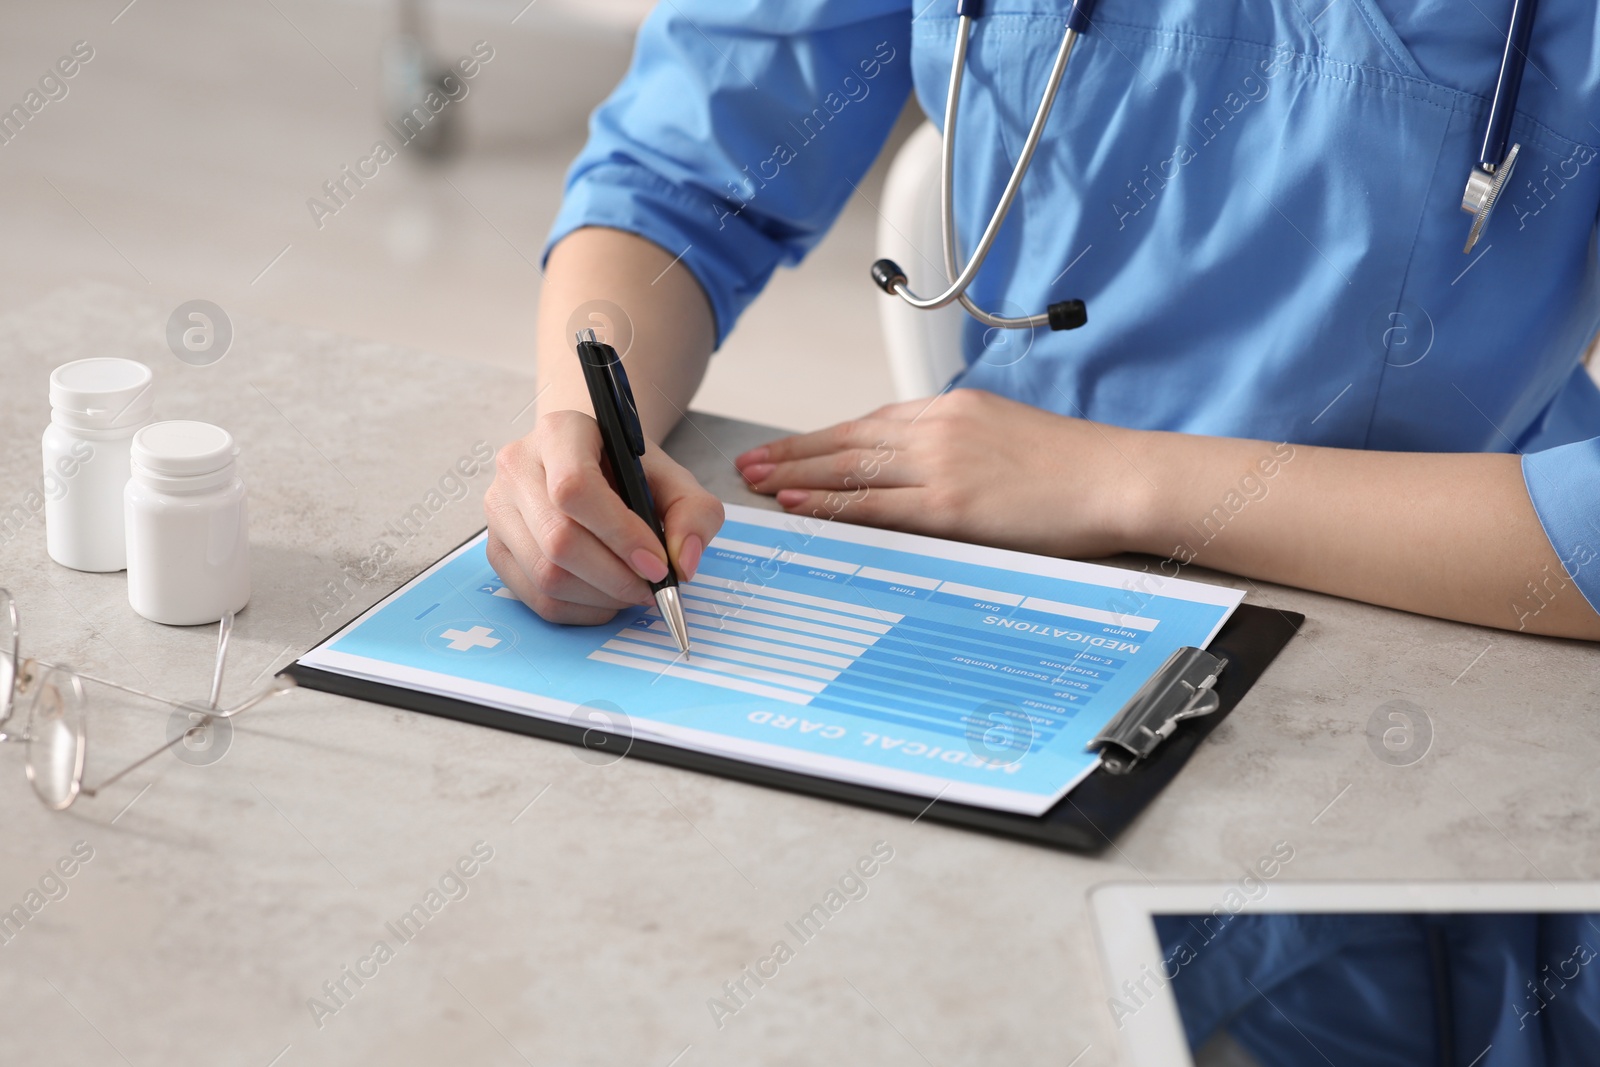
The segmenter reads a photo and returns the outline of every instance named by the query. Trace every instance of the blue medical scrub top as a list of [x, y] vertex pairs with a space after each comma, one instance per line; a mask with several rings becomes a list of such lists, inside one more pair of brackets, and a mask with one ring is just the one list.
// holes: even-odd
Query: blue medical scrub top
[[[969, 323], [962, 383], [1057, 411], [1126, 426], [1368, 449], [1519, 452], [1532, 502], [1565, 567], [1592, 605], [1600, 600], [1600, 395], [1579, 360], [1600, 322], [1595, 236], [1600, 190], [1600, 51], [1595, 0], [1545, 0], [1539, 7], [1512, 137], [1523, 147], [1511, 185], [1473, 256], [1460, 251], [1471, 219], [1458, 209], [1499, 65], [1509, 0], [1102, 0], [1092, 29], [1079, 43], [1031, 171], [972, 293], [987, 307], [1031, 313], [1068, 296], [1087, 300], [1090, 324], [1072, 333], [1037, 332], [1024, 359]], [[592, 118], [590, 139], [572, 168], [551, 243], [585, 224], [630, 230], [681, 256], [708, 295], [721, 339], [780, 264], [796, 264], [827, 230], [880, 150], [910, 90], [940, 123], [956, 27], [953, 1], [893, 0], [676, 0], [660, 5], [642, 28], [629, 74]], [[955, 193], [962, 248], [971, 248], [1007, 180], [1061, 38], [1060, 4], [1041, 0], [993, 0], [974, 33], [959, 125]], [[1523, 609], [1507, 604], [1508, 625], [1518, 625]]]
[[[1089, 325], [1069, 333], [1036, 332], [1024, 358], [969, 323], [961, 382], [1062, 413], [1128, 426], [1364, 449], [1519, 452], [1533, 504], [1567, 570], [1592, 604], [1600, 603], [1600, 395], [1579, 362], [1600, 321], [1595, 239], [1600, 190], [1600, 13], [1594, 0], [1542, 0], [1512, 136], [1523, 146], [1514, 179], [1475, 254], [1460, 251], [1471, 219], [1458, 209], [1499, 65], [1509, 0], [1102, 0], [1092, 31], [1080, 41], [1032, 168], [972, 293], [985, 306], [1022, 314], [1072, 296], [1088, 301]], [[798, 263], [830, 226], [877, 155], [911, 91], [939, 124], [956, 30], [953, 1], [889, 0], [670, 0], [644, 23], [629, 74], [592, 118], [590, 139], [572, 168], [550, 243], [587, 224], [633, 231], [683, 259], [710, 298], [720, 341], [778, 266]], [[1008, 178], [1061, 38], [1060, 3], [992, 0], [972, 42], [958, 135], [955, 196], [963, 248], [971, 248]], [[1336, 924], [1310, 933], [1267, 925], [1264, 946], [1326, 963], [1330, 1026], [1346, 1026], [1364, 1004], [1367, 1024], [1399, 1034], [1434, 1010], [1414, 938], [1383, 958], [1341, 951], [1355, 935]], [[1515, 1030], [1501, 1006], [1523, 992], [1495, 985], [1506, 972], [1462, 966], [1473, 1037]], [[1586, 1049], [1548, 1063], [1594, 1062], [1600, 1005], [1591, 978], [1559, 1013]], [[1477, 1067], [1546, 1063], [1507, 1037]], [[1322, 1063], [1305, 1052], [1261, 1044], [1283, 1064]], [[1289, 995], [1289, 971], [1255, 976]]]
[[[1157, 917], [1156, 925], [1163, 947], [1162, 975], [1170, 981], [1191, 1047], [1200, 1048], [1220, 1026], [1269, 1067], [1436, 1067], [1579, 1067], [1600, 1061], [1600, 916], [1585, 914], [1306, 914], [1232, 915], [1220, 908], [1213, 915]], [[1124, 994], [1125, 1026], [1137, 1025], [1137, 1005]]]

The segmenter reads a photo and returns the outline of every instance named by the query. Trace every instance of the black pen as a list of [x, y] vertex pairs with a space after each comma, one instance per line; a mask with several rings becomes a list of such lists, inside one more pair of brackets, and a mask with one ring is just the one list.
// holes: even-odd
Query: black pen
[[667, 556], [668, 573], [662, 581], [650, 584], [657, 605], [681, 652], [687, 654], [691, 646], [679, 596], [678, 583], [663, 529], [640, 460], [647, 449], [633, 394], [620, 358], [611, 346], [598, 340], [593, 329], [584, 329], [577, 332], [576, 346], [606, 454], [619, 493], [628, 507], [654, 530]]

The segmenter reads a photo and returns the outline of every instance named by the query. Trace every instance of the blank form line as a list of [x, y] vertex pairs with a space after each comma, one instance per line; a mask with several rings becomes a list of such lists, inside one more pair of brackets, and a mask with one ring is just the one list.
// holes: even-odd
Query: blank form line
[[[865, 617], [880, 622], [891, 623], [902, 621], [903, 615], [866, 606], [777, 588], [773, 586], [722, 578], [712, 575], [701, 574], [697, 576], [689, 585], [707, 585], [760, 597], [778, 599]], [[858, 573], [861, 577], [872, 578], [868, 568], [862, 568]], [[927, 587], [932, 588], [938, 584], [934, 582]]]
[[[736, 636], [721, 631], [691, 626], [691, 639], [697, 647], [703, 645], [750, 651], [810, 664], [842, 670], [854, 662], [855, 657], [838, 656], [803, 647]], [[653, 642], [666, 647], [676, 647], [676, 641], [664, 622], [654, 619], [647, 627], [629, 627], [619, 632], [617, 636]]]
[[855, 658], [863, 651], [862, 645], [829, 640], [825, 638], [735, 620], [730, 616], [712, 616], [719, 621], [714, 624], [702, 620], [692, 611], [687, 618], [692, 639], [698, 639], [697, 635], [704, 633], [720, 634], [729, 631], [783, 644], [803, 647]]
[[[789, 660], [734, 648], [713, 645], [693, 648], [693, 663], [715, 668], [717, 659], [729, 660], [786, 674], [802, 676], [827, 682], [838, 678], [841, 671], [800, 661]], [[671, 657], [675, 662], [681, 654], [672, 636], [634, 628], [629, 628], [619, 633], [603, 646], [621, 651], [632, 651], [643, 646], [654, 650], [654, 658]]]
[[589, 654], [588, 659], [644, 671], [661, 676], [667, 676], [727, 688], [793, 704], [805, 705], [810, 703], [812, 694], [786, 689], [669, 663], [657, 672], [658, 662], [621, 655], [603, 650], [597, 650]]
[[768, 626], [797, 631], [842, 643], [850, 643], [863, 646], [875, 644], [881, 635], [826, 625], [736, 606], [730, 611], [714, 610], [726, 606], [697, 596], [685, 594], [681, 597], [685, 611], [720, 619], [738, 619]]
[[740, 608], [748, 607], [787, 615], [823, 624], [860, 630], [880, 635], [887, 634], [892, 625], [825, 609], [808, 607], [785, 600], [759, 597], [712, 588], [695, 588], [692, 584], [683, 591], [705, 600], [728, 604]]
[[[826, 687], [826, 681], [744, 665], [730, 661], [720, 661], [715, 657], [703, 652], [691, 661], [699, 670], [747, 678], [760, 682], [787, 687], [804, 692], [819, 693]], [[614, 652], [676, 664], [685, 657], [678, 649], [627, 641], [619, 637], [608, 641], [601, 647]]]

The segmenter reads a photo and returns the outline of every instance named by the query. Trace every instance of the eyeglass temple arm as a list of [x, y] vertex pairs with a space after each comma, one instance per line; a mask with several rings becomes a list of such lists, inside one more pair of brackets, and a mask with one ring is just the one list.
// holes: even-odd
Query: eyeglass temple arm
[[[84, 680], [172, 707], [188, 707], [189, 703], [145, 691], [131, 686], [59, 664], [37, 659], [28, 659], [19, 664], [19, 678], [23, 666], [28, 665], [49, 670], [69, 671]], [[209, 709], [216, 710], [219, 703], [228, 645], [233, 623], [233, 615], [230, 611], [219, 622], [218, 643], [213, 672], [213, 679], [208, 704]], [[217, 715], [224, 718], [236, 713], [241, 708]]]
[[174, 747], [196, 730], [202, 729], [215, 719], [228, 719], [240, 714], [272, 697], [296, 688], [298, 683], [289, 675], [276, 676], [271, 685], [231, 709], [214, 709], [199, 713], [202, 719], [170, 741], [92, 787], [85, 786], [80, 791], [85, 795], [92, 798], [101, 790], [113, 784], [130, 773]]
[[[224, 614], [219, 621], [217, 647], [214, 664], [213, 679], [206, 712], [201, 720], [155, 750], [92, 787], [86, 786], [80, 791], [92, 798], [99, 792], [183, 741], [196, 729], [204, 729], [215, 718], [231, 718], [270, 697], [297, 685], [292, 678], [281, 676], [269, 687], [234, 708], [223, 711], [218, 710], [234, 616], [231, 611]], [[158, 701], [172, 706], [183, 707], [181, 703], [157, 697]], [[139, 692], [131, 688], [107, 682], [115, 688], [130, 692]]]
[[226, 661], [228, 645], [234, 619], [234, 614], [230, 611], [224, 614], [219, 622], [217, 651], [216, 651], [212, 686], [209, 698], [208, 707], [213, 710], [217, 708], [219, 703]]
[[[14, 714], [16, 705], [15, 692], [22, 666], [20, 655], [20, 623], [19, 614], [14, 599], [6, 588], [0, 586], [0, 603], [4, 604], [4, 620], [9, 624], [10, 648], [0, 650], [0, 654], [9, 656], [12, 666], [10, 684], [12, 690], [11, 699], [7, 699], [0, 707], [0, 727], [6, 726]], [[6, 735], [0, 731], [0, 739], [5, 739]]]

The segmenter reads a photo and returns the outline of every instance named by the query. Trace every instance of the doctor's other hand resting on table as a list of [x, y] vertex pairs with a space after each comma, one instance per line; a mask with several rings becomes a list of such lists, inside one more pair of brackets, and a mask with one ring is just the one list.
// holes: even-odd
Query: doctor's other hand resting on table
[[[992, 257], [966, 291], [979, 305], [1016, 315], [1082, 296], [1089, 324], [1067, 333], [1033, 328], [1023, 359], [991, 360], [977, 323], [961, 335], [966, 366], [942, 395], [882, 407], [836, 427], [775, 440], [734, 459], [746, 482], [791, 512], [1075, 558], [1144, 552], [1169, 577], [1192, 564], [1423, 614], [1534, 633], [1600, 641], [1600, 394], [1580, 360], [1600, 325], [1600, 142], [1599, 12], [1590, 0], [1546, 0], [1536, 17], [1566, 32], [1532, 32], [1529, 61], [1541, 71], [1505, 109], [1521, 175], [1546, 176], [1535, 199], [1511, 180], [1472, 257], [1463, 255], [1462, 177], [1474, 167], [1506, 30], [1425, 10], [1373, 29], [1373, 9], [1333, 8], [1314, 33], [1292, 0], [1241, 7], [1197, 0], [1103, 1], [1082, 34]], [[964, 24], [953, 0], [761, 5], [679, 0], [646, 19], [628, 75], [594, 115], [551, 234], [538, 329], [539, 418], [533, 433], [503, 450], [487, 502], [490, 559], [509, 587], [548, 620], [596, 624], [648, 598], [666, 566], [658, 542], [609, 487], [571, 335], [597, 300], [623, 310], [633, 338], [624, 354], [647, 437], [659, 442], [684, 415], [713, 353], [776, 269], [803, 259], [851, 200], [914, 89], [935, 127], [942, 126], [955, 42], [966, 32], [983, 73], [960, 88], [949, 179], [956, 264], [980, 248], [1045, 90], [1045, 61], [1062, 53], [1061, 2], [1005, 0]], [[644, 458], [680, 577], [690, 576], [723, 517], [718, 502], [653, 444]], [[913, 272], [926, 279], [941, 250], [931, 247]]]

